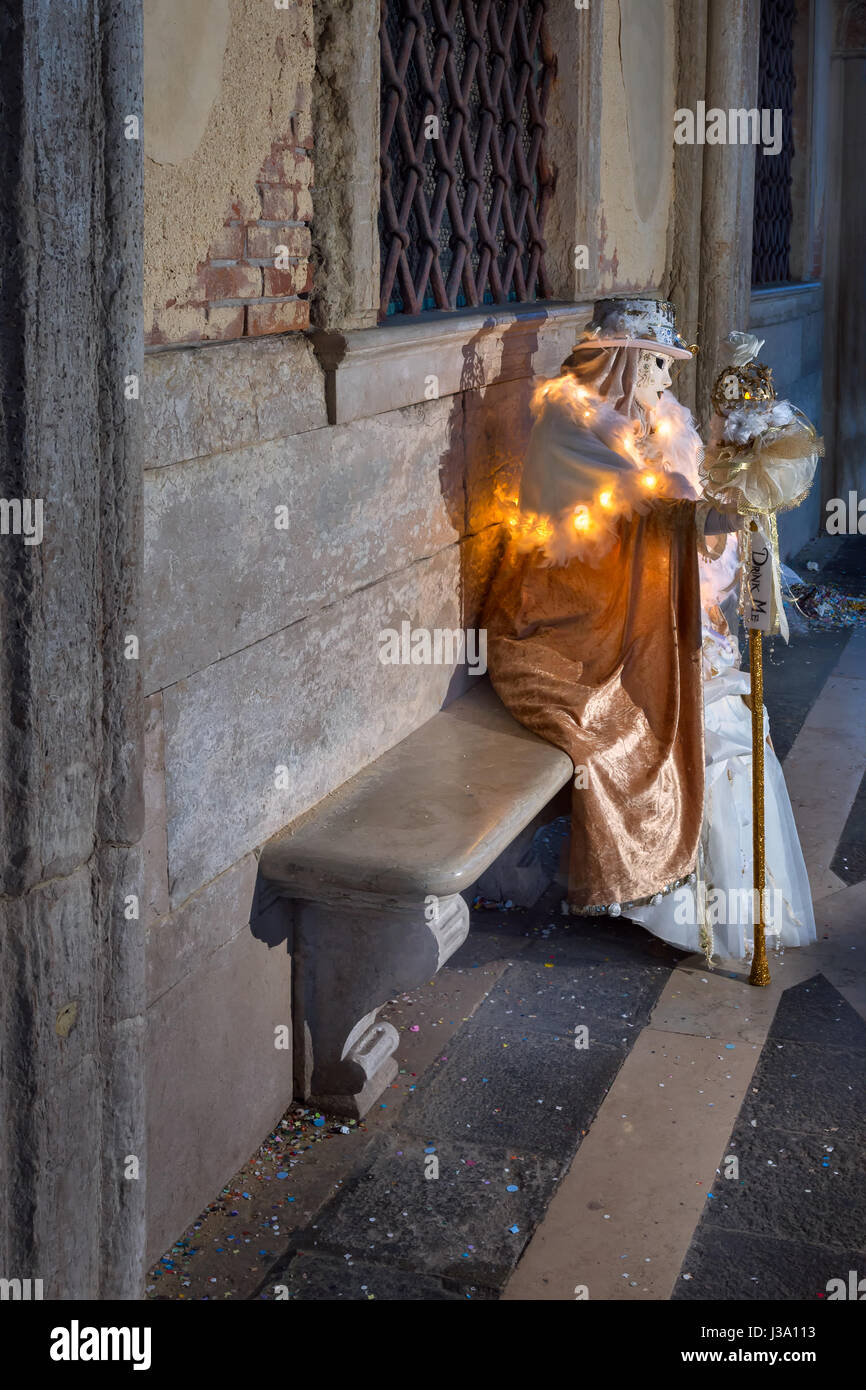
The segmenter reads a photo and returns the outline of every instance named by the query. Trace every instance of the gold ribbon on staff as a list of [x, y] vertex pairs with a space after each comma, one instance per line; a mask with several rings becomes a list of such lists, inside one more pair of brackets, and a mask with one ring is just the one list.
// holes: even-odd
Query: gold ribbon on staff
[[823, 455], [824, 447], [812, 425], [798, 410], [786, 425], [770, 427], [744, 444], [722, 443], [714, 447], [701, 468], [705, 499], [710, 500], [724, 510], [735, 510], [747, 520], [756, 522], [741, 539], [742, 566], [739, 608], [747, 628], [754, 626], [748, 619], [747, 583], [752, 564], [752, 550], [766, 540], [771, 568], [768, 623], [760, 625], [760, 631], [770, 635], [780, 632], [787, 643], [789, 634], [782, 597], [777, 515], [801, 504], [810, 491], [819, 457]]
[[[749, 636], [751, 687], [752, 767], [754, 940], [750, 984], [763, 987], [770, 983], [764, 920], [764, 896], [766, 872], [764, 794], [764, 741], [762, 635], [780, 632], [787, 643], [789, 634], [782, 596], [777, 514], [800, 505], [810, 490], [823, 445], [809, 421], [792, 406], [793, 416], [786, 424], [765, 428], [741, 444], [725, 441], [724, 432], [709, 451], [701, 470], [705, 500], [725, 510], [736, 510], [746, 523], [740, 533], [741, 579], [739, 609]], [[754, 409], [757, 426], [763, 404]]]
[[787, 424], [769, 427], [760, 435], [742, 444], [725, 441], [715, 446], [711, 456], [704, 461], [701, 470], [707, 493], [723, 504], [743, 502], [746, 511], [777, 512], [790, 510], [804, 501], [811, 487], [818, 458], [824, 454], [824, 446], [811, 423], [796, 409], [793, 418]]

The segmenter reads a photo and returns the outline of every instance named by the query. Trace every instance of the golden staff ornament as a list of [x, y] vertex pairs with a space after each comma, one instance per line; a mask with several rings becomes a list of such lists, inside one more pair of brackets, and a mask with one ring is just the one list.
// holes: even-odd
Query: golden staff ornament
[[766, 872], [764, 800], [764, 741], [762, 635], [780, 632], [787, 643], [788, 629], [781, 592], [781, 572], [776, 515], [799, 505], [809, 493], [824, 445], [805, 416], [788, 401], [777, 399], [770, 366], [754, 360], [764, 343], [739, 331], [728, 336], [729, 364], [719, 374], [710, 395], [714, 409], [708, 447], [701, 471], [705, 500], [725, 510], [738, 512], [742, 520], [739, 536], [741, 571], [739, 610], [749, 637], [751, 685], [754, 938], [750, 984], [763, 987], [771, 983], [766, 948], [764, 893]]

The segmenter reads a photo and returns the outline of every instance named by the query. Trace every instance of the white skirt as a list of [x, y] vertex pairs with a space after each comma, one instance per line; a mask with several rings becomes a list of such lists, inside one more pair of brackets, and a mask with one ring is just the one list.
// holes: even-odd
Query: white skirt
[[[685, 886], [663, 897], [659, 905], [628, 909], [628, 917], [642, 924], [653, 934], [679, 948], [739, 960], [751, 955], [756, 906], [752, 889], [751, 713], [741, 696], [750, 694], [750, 676], [735, 666], [726, 665], [705, 679], [706, 786], [698, 881], [694, 887]], [[801, 946], [815, 939], [816, 931], [809, 881], [781, 765], [768, 741], [769, 725], [765, 708], [765, 838], [766, 884], [764, 896], [764, 923], [768, 950], [774, 945]]]

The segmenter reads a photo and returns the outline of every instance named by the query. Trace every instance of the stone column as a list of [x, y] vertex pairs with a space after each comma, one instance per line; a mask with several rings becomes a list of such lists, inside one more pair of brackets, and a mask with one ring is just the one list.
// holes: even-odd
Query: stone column
[[[0, 497], [6, 500], [0, 558], [4, 630], [0, 653], [0, 858], [2, 881], [0, 1075], [0, 1277], [42, 1279], [45, 1299], [138, 1298], [141, 1289], [145, 1173], [142, 1061], [143, 940], [132, 897], [142, 889], [135, 849], [142, 823], [140, 662], [127, 654], [137, 628], [141, 512], [140, 403], [134, 396], [141, 369], [141, 140], [126, 117], [142, 117], [140, 0], [85, 0], [70, 6], [43, 0], [7, 0], [0, 10], [0, 175], [5, 190], [0, 212]], [[41, 502], [43, 534], [15, 532], [14, 517], [37, 519]]]
[[[666, 281], [666, 293], [676, 307], [679, 330], [688, 343], [697, 341], [703, 349], [703, 335], [697, 337], [700, 303], [701, 214], [704, 146], [683, 144], [674, 146], [674, 198], [671, 221], [669, 266]], [[676, 0], [676, 108], [695, 111], [697, 101], [704, 98], [707, 48], [707, 0]], [[697, 361], [683, 364], [677, 375], [676, 392], [678, 399], [694, 412]]]
[[[696, 416], [704, 427], [709, 420], [711, 387], [721, 366], [719, 346], [733, 328], [747, 328], [750, 302], [755, 153], [754, 145], [705, 145], [703, 150], [698, 340], [702, 346], [697, 365]], [[706, 107], [726, 110], [755, 107], [757, 101], [760, 22], [760, 0], [708, 0], [705, 96]]]
[[[557, 195], [550, 200], [543, 234], [547, 245], [545, 261], [553, 298], [570, 302], [591, 297], [599, 281], [598, 251], [599, 215], [601, 204], [601, 146], [603, 38], [603, 8], [600, 4], [579, 10], [569, 1], [548, 6], [546, 21], [556, 65], [547, 114], [546, 155], [555, 173]], [[586, 246], [586, 269], [576, 248]]]

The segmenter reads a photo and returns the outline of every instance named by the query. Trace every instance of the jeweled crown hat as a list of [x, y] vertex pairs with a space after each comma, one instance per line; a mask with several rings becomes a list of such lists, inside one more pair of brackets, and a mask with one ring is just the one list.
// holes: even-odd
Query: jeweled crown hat
[[650, 297], [616, 296], [595, 301], [592, 320], [575, 346], [575, 351], [600, 347], [630, 346], [654, 350], [679, 359], [690, 359], [697, 350], [696, 346], [689, 347], [676, 330], [674, 305], [670, 302]]
[[776, 400], [776, 391], [772, 381], [772, 368], [756, 359], [765, 341], [747, 333], [735, 331], [730, 333], [722, 347], [722, 352], [728, 363], [719, 374], [712, 389], [711, 400], [715, 411], [722, 416], [736, 410], [763, 407]]

